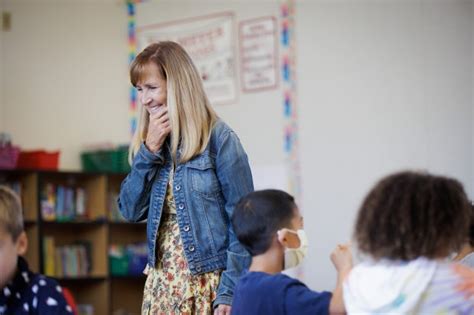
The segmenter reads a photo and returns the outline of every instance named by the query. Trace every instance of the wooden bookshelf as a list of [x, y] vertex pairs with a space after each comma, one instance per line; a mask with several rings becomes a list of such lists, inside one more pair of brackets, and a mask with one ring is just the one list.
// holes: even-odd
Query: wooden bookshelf
[[[110, 281], [111, 285], [111, 295], [110, 304], [113, 313], [120, 314], [141, 314], [141, 306], [143, 295], [143, 290], [146, 277], [142, 274], [135, 276], [117, 276], [111, 275]], [[123, 221], [117, 221], [112, 214], [113, 210], [109, 208], [109, 244], [120, 245], [126, 245], [146, 241], [146, 223], [130, 223]], [[116, 195], [120, 189], [120, 185], [125, 176], [115, 175], [108, 178], [108, 195]]]
[[[114, 208], [122, 180], [125, 178], [125, 174], [114, 174], [96, 173], [24, 170], [0, 170], [0, 184], [15, 185], [20, 192], [24, 212], [25, 228], [29, 241], [29, 249], [25, 256], [31, 269], [36, 272], [45, 273], [45, 256], [44, 239], [54, 240], [54, 248], [59, 248], [73, 246], [84, 243], [88, 244], [90, 268], [88, 274], [75, 276], [54, 274], [54, 278], [71, 291], [77, 303], [92, 305], [95, 314], [140, 314], [143, 290], [145, 279], [145, 275], [127, 275], [115, 276], [110, 273], [109, 248], [112, 244], [123, 246], [146, 241], [146, 225], [142, 223], [127, 223], [122, 221]], [[84, 190], [86, 198], [84, 202], [87, 216], [77, 217], [58, 220], [44, 220], [42, 214], [42, 199], [44, 199], [44, 187], [49, 184], [55, 187], [62, 186], [74, 189], [79, 187]]]

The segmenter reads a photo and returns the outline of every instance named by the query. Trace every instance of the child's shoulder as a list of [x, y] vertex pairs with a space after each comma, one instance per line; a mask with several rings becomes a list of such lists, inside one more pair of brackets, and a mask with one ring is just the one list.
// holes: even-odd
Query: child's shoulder
[[242, 281], [248, 283], [246, 284], [262, 287], [266, 287], [274, 289], [278, 287], [285, 287], [293, 285], [303, 286], [306, 287], [302, 282], [297, 279], [288, 276], [282, 273], [270, 274], [262, 272], [247, 272], [242, 276]]
[[32, 273], [31, 278], [29, 284], [29, 289], [32, 294], [33, 298], [33, 306], [36, 306], [39, 311], [47, 313], [52, 312], [58, 310], [62, 310], [61, 313], [68, 314], [72, 313], [72, 310], [65, 299], [63, 290], [59, 283], [54, 279], [41, 274]]
[[7, 305], [0, 305], [0, 310], [6, 310], [6, 313], [16, 314], [25, 311], [31, 314], [72, 314], [72, 310], [65, 300], [62, 289], [57, 281], [53, 279], [40, 274], [35, 273], [29, 270], [27, 262], [20, 256], [18, 260], [17, 272], [11, 283], [2, 290], [0, 300], [9, 301]]
[[55, 291], [62, 294], [62, 290], [58, 282], [54, 279], [46, 276], [42, 274], [32, 273], [30, 275], [31, 278], [29, 284], [33, 292]]

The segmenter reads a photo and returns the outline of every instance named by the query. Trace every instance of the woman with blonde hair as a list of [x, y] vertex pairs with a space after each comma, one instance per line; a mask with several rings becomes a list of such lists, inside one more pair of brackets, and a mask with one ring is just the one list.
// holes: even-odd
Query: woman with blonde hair
[[122, 183], [119, 199], [119, 206], [123, 217], [133, 222], [147, 220], [148, 263], [145, 271], [147, 275], [141, 314], [230, 314], [234, 286], [241, 272], [250, 263], [250, 257], [236, 239], [230, 221], [234, 207], [240, 198], [253, 190], [253, 183], [247, 156], [236, 134], [214, 112], [205, 93], [201, 79], [190, 57], [181, 46], [173, 42], [166, 41], [149, 45], [134, 60], [130, 69], [131, 82], [136, 88], [142, 106], [138, 128], [130, 149], [131, 171]]

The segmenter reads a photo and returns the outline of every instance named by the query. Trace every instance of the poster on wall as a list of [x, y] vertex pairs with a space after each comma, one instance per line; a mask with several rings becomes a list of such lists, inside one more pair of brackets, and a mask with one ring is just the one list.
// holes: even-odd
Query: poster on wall
[[154, 42], [168, 40], [174, 41], [180, 44], [188, 52], [199, 71], [202, 78], [205, 90], [210, 101], [213, 105], [226, 104], [235, 102], [237, 98], [237, 87], [235, 65], [234, 13], [229, 12], [225, 12], [206, 16], [144, 26], [137, 28], [139, 50], [141, 50], [149, 44]]
[[276, 88], [278, 84], [277, 47], [276, 19], [273, 17], [263, 17], [240, 22], [239, 29], [241, 68], [241, 78], [242, 88], [244, 92], [252, 92]]

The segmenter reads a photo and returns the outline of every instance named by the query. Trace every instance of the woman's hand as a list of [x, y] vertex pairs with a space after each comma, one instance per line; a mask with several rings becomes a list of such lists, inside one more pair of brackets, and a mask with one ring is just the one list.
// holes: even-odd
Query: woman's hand
[[230, 315], [231, 313], [231, 307], [230, 305], [220, 304], [214, 311], [214, 315]]
[[169, 120], [167, 106], [160, 106], [157, 112], [150, 114], [149, 118], [149, 122], [147, 136], [145, 142], [146, 147], [152, 152], [155, 153], [159, 151], [163, 144], [166, 138], [171, 132], [171, 128]]

